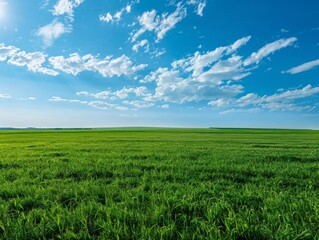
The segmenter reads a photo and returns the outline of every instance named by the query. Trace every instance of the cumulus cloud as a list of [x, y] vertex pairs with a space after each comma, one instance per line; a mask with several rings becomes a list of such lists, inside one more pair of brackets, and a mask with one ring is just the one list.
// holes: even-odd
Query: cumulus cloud
[[165, 12], [161, 15], [157, 15], [157, 14], [156, 10], [147, 11], [142, 14], [142, 15], [138, 17], [138, 20], [140, 25], [140, 29], [133, 34], [132, 32], [131, 37], [131, 42], [135, 42], [138, 37], [147, 31], [154, 32], [156, 32], [155, 33], [157, 37], [156, 41], [158, 42], [163, 39], [167, 32], [175, 27], [175, 25], [181, 21], [186, 17], [187, 13], [187, 11], [185, 7], [180, 3], [178, 3], [174, 12], [170, 14], [167, 12]]
[[142, 64], [134, 66], [132, 62], [126, 55], [122, 55], [122, 56], [114, 59], [110, 56], [108, 56], [103, 59], [99, 59], [94, 56], [90, 54], [85, 55], [81, 56], [77, 53], [72, 53], [67, 59], [63, 56], [57, 56], [49, 58], [49, 62], [52, 64], [53, 68], [71, 74], [75, 76], [84, 70], [89, 71], [94, 71], [100, 73], [102, 76], [107, 77], [119, 76], [126, 75], [130, 75], [138, 71], [143, 69], [148, 65]]
[[61, 15], [65, 15], [73, 16], [74, 10], [76, 8], [81, 5], [84, 1], [85, 0], [58, 0], [54, 6], [52, 12], [52, 14], [57, 16]]
[[[254, 60], [250, 60], [246, 61], [243, 56], [239, 56], [237, 52], [239, 48], [247, 44], [252, 37], [248, 36], [238, 40], [227, 46], [219, 47], [212, 51], [201, 53], [197, 51], [192, 56], [172, 62], [171, 68], [160, 68], [150, 73], [140, 81], [142, 83], [155, 82], [156, 86], [155, 90], [155, 94], [147, 98], [149, 100], [160, 100], [168, 102], [175, 102], [179, 103], [195, 101], [207, 100], [211, 101], [209, 105], [221, 106], [236, 96], [243, 93], [244, 87], [236, 82], [250, 75], [254, 69], [258, 68], [258, 63], [266, 56], [290, 44], [294, 39], [282, 39], [264, 46], [256, 53], [251, 55], [248, 59], [253, 56]], [[249, 66], [254, 63], [253, 67]], [[250, 62], [248, 66], [246, 62]]]
[[71, 25], [65, 26], [65, 24], [61, 23], [56, 19], [51, 23], [49, 24], [39, 28], [37, 32], [36, 31], [36, 35], [42, 38], [45, 45], [46, 46], [50, 46], [53, 44], [54, 40], [58, 38], [62, 35], [66, 33], [70, 33], [72, 29]]
[[168, 102], [173, 102], [180, 103], [203, 100], [208, 100], [217, 97], [227, 96], [228, 97], [232, 97], [242, 92], [244, 88], [240, 85], [236, 84], [232, 85], [226, 84], [217, 85], [209, 82], [201, 82], [196, 79], [191, 77], [185, 78], [181, 77], [181, 72], [177, 70], [170, 70], [166, 68], [162, 68], [150, 74], [152, 75], [149, 77], [154, 79], [156, 83], [155, 93], [152, 97], [147, 97], [144, 99], [151, 101], [155, 101], [160, 100]]
[[42, 73], [45, 74], [55, 76], [59, 73], [52, 69], [43, 66], [46, 61], [47, 55], [42, 52], [33, 52], [27, 53], [29, 52], [22, 51], [18, 48], [14, 46], [7, 46], [1, 42], [0, 47], [0, 61], [5, 61], [9, 64], [15, 65], [19, 67], [26, 67], [29, 71]]
[[8, 61], [9, 64], [12, 64], [21, 67], [27, 67], [27, 69], [33, 72], [38, 72], [55, 76], [58, 74], [56, 71], [43, 67], [44, 62], [45, 63], [47, 55], [46, 55], [42, 52], [37, 52], [27, 53], [24, 51], [20, 51], [11, 57]]
[[5, 61], [9, 58], [15, 55], [20, 49], [13, 46], [6, 46], [5, 44], [1, 43], [0, 44], [0, 61]]
[[[26, 67], [29, 71], [41, 73], [54, 76], [60, 75], [57, 70], [76, 76], [83, 71], [91, 71], [100, 73], [103, 77], [111, 77], [116, 76], [131, 75], [138, 71], [142, 70], [148, 65], [144, 64], [134, 65], [130, 58], [125, 55], [123, 55], [117, 58], [110, 56], [100, 59], [97, 57], [90, 54], [84, 55], [82, 56], [77, 53], [72, 53], [69, 57], [59, 56], [48, 57], [44, 52], [28, 52], [22, 51], [14, 46], [7, 46], [0, 42], [0, 61], [7, 61], [7, 63], [21, 67]], [[48, 62], [51, 64], [52, 68], [48, 67]]]
[[283, 73], [295, 74], [307, 71], [312, 69], [318, 66], [319, 66], [319, 58], [318, 60], [314, 60], [314, 61], [307, 62], [296, 67], [294, 67], [286, 71], [281, 72]]

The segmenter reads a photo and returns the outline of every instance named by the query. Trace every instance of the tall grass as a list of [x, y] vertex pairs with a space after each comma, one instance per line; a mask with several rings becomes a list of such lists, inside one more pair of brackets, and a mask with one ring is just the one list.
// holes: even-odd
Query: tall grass
[[319, 239], [319, 132], [315, 131], [206, 129], [121, 129], [117, 130], [71, 131], [0, 131], [0, 239], [6, 239]]

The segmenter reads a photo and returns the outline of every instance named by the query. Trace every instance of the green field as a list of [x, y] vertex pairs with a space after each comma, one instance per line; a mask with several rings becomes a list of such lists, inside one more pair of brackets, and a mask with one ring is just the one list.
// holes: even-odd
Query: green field
[[214, 129], [110, 129], [104, 130], [45, 131], [0, 131], [0, 239], [268, 239], [319, 239], [319, 131], [292, 130]]

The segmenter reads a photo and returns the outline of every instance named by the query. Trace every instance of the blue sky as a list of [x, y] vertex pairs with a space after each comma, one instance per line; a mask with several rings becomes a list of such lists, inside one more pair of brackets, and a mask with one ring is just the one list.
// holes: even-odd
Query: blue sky
[[319, 129], [319, 20], [318, 16], [319, 2], [315, 0], [304, 1], [300, 0], [283, 1], [265, 0], [169, 0], [165, 1], [129, 0], [118, 1], [102, 0], [0, 0], [0, 126], [24, 127], [95, 127], [138, 126], [219, 127], [304, 128]]

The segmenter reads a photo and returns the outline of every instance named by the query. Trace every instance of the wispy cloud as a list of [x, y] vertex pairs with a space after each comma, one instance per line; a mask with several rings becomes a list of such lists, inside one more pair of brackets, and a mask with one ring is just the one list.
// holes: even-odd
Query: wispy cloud
[[107, 90], [95, 93], [90, 93], [86, 91], [77, 92], [76, 95], [81, 96], [92, 97], [98, 99], [107, 99], [111, 100], [124, 99], [128, 98], [130, 95], [134, 95], [136, 97], [146, 97], [150, 96], [150, 94], [148, 90], [145, 86], [140, 86], [138, 87], [123, 87], [122, 89], [115, 91]]
[[157, 37], [156, 41], [158, 42], [163, 39], [167, 32], [175, 27], [175, 25], [181, 21], [185, 18], [187, 14], [187, 10], [186, 9], [182, 4], [183, 3], [178, 3], [176, 6], [176, 10], [172, 13], [165, 12], [161, 15], [157, 15], [157, 11], [156, 10], [148, 11], [144, 12], [138, 19], [140, 25], [140, 29], [136, 31], [137, 32], [131, 34], [131, 42], [135, 42], [137, 38], [147, 31], [154, 32], [155, 32]]
[[285, 39], [281, 39], [279, 40], [268, 44], [263, 47], [256, 52], [252, 53], [251, 56], [244, 61], [244, 65], [246, 66], [254, 64], [258, 64], [262, 59], [270, 55], [283, 48], [290, 46], [297, 41], [297, 38], [293, 37], [291, 38]]
[[155, 103], [148, 102], [144, 101], [123, 101], [124, 104], [131, 105], [139, 109], [142, 108], [149, 108], [155, 106]]
[[144, 48], [145, 53], [146, 52], [149, 52], [149, 41], [147, 39], [143, 39], [145, 40], [142, 40], [139, 42], [133, 45], [132, 49], [134, 52], [138, 52], [140, 48]]
[[51, 23], [49, 24], [39, 28], [37, 32], [36, 31], [36, 35], [42, 38], [44, 43], [47, 47], [52, 45], [55, 39], [59, 38], [62, 35], [66, 33], [70, 33], [72, 29], [72, 27], [69, 23], [67, 26], [56, 19]]
[[[35, 35], [42, 38], [44, 43], [44, 46], [47, 47], [51, 46], [57, 38], [61, 37], [64, 34], [72, 32], [73, 28], [72, 24], [74, 20], [74, 9], [80, 6], [85, 0], [58, 0], [51, 11], [52, 15], [55, 17], [52, 22], [37, 29]], [[48, 4], [47, 2], [44, 4]]]
[[0, 93], [0, 99], [10, 99], [13, 97], [9, 94], [6, 94]]
[[25, 98], [21, 98], [18, 100], [27, 101], [35, 101], [36, 99], [36, 97], [27, 97]]
[[[209, 102], [208, 105], [215, 107], [240, 107], [236, 110], [241, 111], [240, 108], [250, 107], [262, 109], [267, 109], [273, 111], [292, 111], [311, 110], [312, 106], [307, 105], [300, 102], [300, 99], [304, 99], [319, 94], [319, 87], [314, 87], [310, 84], [302, 88], [291, 90], [282, 91], [278, 93], [271, 95], [260, 96], [254, 93], [250, 93], [245, 95], [238, 99], [232, 98], [224, 98]], [[229, 113], [228, 109], [225, 113]], [[229, 112], [233, 112], [232, 110]]]
[[283, 73], [295, 74], [307, 71], [312, 69], [318, 66], [319, 66], [319, 58], [318, 60], [314, 60], [314, 61], [307, 62], [296, 67], [294, 67], [286, 71], [281, 72]]
[[196, 6], [195, 7], [195, 12], [198, 14], [196, 15], [203, 16], [203, 11], [207, 4], [206, 0], [191, 0], [187, 1], [187, 4]]
[[128, 5], [120, 10], [113, 14], [112, 14], [109, 12], [103, 15], [100, 15], [99, 20], [105, 22], [119, 22], [121, 19], [123, 15], [123, 14], [127, 13], [127, 14], [131, 12], [132, 5], [129, 5], [128, 3]]

